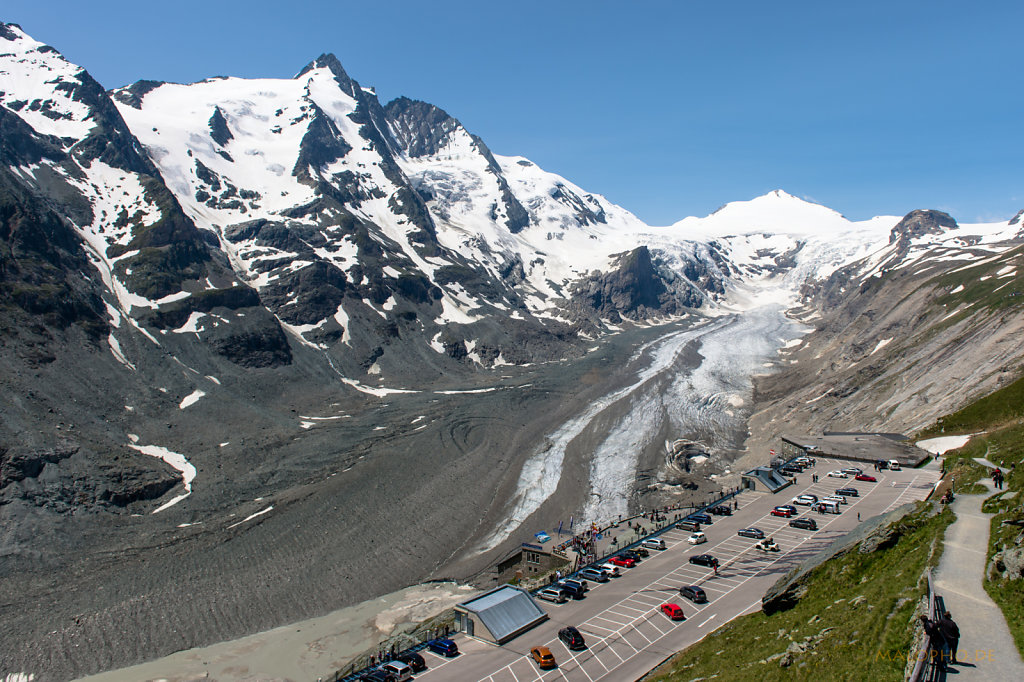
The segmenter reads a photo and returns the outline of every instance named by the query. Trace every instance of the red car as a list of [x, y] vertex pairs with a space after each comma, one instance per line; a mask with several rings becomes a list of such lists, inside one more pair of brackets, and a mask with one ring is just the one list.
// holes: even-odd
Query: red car
[[609, 562], [617, 566], [629, 568], [635, 567], [636, 563], [634, 559], [626, 557], [618, 556], [614, 556], [608, 560]]
[[855, 476], [855, 480], [860, 481], [873, 482], [877, 482], [877, 479], [873, 476], [865, 474], [859, 474]]
[[685, 619], [683, 611], [679, 605], [674, 603], [665, 603], [660, 606], [661, 611], [672, 620], [683, 620]]
[[774, 516], [779, 516], [783, 517], [788, 518], [794, 514], [790, 509], [781, 507], [776, 507], [771, 510], [770, 514]]

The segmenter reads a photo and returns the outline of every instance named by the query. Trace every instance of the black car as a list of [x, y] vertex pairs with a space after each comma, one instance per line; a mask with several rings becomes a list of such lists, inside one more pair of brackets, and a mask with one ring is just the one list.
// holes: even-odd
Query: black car
[[719, 505], [708, 510], [712, 514], [722, 516], [727, 516], [732, 514], [731, 508], [725, 505]]
[[857, 489], [853, 488], [840, 488], [835, 491], [836, 495], [847, 497], [859, 497], [859, 493]]
[[802, 473], [803, 469], [797, 465], [784, 465], [780, 470], [785, 473], [792, 474], [797, 474]]
[[766, 536], [763, 531], [757, 528], [751, 527], [753, 528], [745, 528], [741, 529], [736, 533], [740, 536], [752, 538], [757, 539], [762, 539]]
[[578, 600], [585, 598], [585, 590], [578, 585], [560, 582], [552, 586], [555, 589], [560, 590], [574, 599]]
[[558, 630], [558, 637], [566, 646], [569, 650], [579, 650], [587, 648], [584, 638], [577, 628], [569, 626]]
[[694, 521], [705, 524], [711, 524], [712, 520], [711, 516], [705, 513], [695, 513], [687, 517], [688, 520]]
[[689, 557], [689, 563], [710, 567], [716, 564], [717, 560], [712, 555], [706, 554], [702, 554]]
[[806, 518], [797, 518], [789, 521], [789, 526], [809, 530], [817, 530], [818, 528], [814, 519]]
[[624, 558], [632, 559], [637, 562], [641, 562], [643, 556], [649, 556], [645, 549], [642, 556], [638, 550], [627, 550], [619, 553], [619, 557], [620, 556]]
[[701, 588], [697, 586], [685, 586], [680, 588], [679, 592], [681, 596], [686, 598], [695, 603], [707, 603], [707, 597], [705, 591]]
[[359, 678], [360, 680], [368, 682], [397, 682], [397, 677], [393, 674], [379, 669], [377, 670], [372, 670], [366, 673]]
[[415, 673], [421, 672], [427, 668], [424, 658], [420, 654], [412, 652], [404, 653], [397, 655], [395, 659], [408, 665], [412, 670]]

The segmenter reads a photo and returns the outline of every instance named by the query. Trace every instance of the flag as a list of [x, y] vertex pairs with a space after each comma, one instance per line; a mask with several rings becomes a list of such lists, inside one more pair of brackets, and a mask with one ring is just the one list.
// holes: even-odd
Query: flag
[[572, 530], [574, 523], [574, 516], [571, 516], [570, 519], [570, 531]]
[[558, 532], [557, 530], [559, 537], [562, 533], [563, 522], [561, 520], [559, 523]]

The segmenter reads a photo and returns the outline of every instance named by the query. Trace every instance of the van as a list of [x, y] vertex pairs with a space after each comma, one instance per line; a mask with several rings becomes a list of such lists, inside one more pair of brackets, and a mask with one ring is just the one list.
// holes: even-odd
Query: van
[[839, 514], [841, 513], [838, 501], [823, 500], [817, 504], [818, 511], [825, 513]]
[[701, 528], [700, 523], [695, 521], [685, 520], [678, 523], [678, 528], [682, 530], [695, 531], [699, 531]]
[[648, 538], [641, 543], [641, 546], [649, 549], [662, 550], [666, 550], [666, 545], [664, 540], [660, 538]]
[[897, 460], [893, 459], [888, 461], [888, 466], [889, 470], [896, 471], [900, 471], [901, 469], [900, 463]]
[[396, 661], [390, 661], [380, 666], [379, 669], [391, 674], [399, 682], [403, 682], [412, 679], [412, 670], [410, 666], [402, 662]]

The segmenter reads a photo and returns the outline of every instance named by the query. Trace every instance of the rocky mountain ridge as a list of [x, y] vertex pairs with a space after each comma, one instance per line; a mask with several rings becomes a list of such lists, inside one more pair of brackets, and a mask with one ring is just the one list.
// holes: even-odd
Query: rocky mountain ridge
[[[1019, 369], [1020, 222], [964, 226], [932, 210], [853, 223], [834, 211], [778, 191], [664, 228], [646, 226], [629, 212], [520, 157], [497, 155], [448, 112], [404, 97], [382, 104], [330, 55], [320, 55], [291, 79], [216, 78], [188, 85], [144, 81], [107, 93], [81, 68], [9, 23], [0, 26], [0, 376], [7, 399], [0, 409], [0, 574], [11, 601], [0, 609], [0, 648], [37, 665], [40, 651], [65, 651], [54, 676], [67, 677], [284, 622], [309, 613], [321, 599], [350, 603], [369, 588], [386, 591], [444, 570], [467, 553], [467, 537], [484, 530], [450, 523], [462, 508], [495, 522], [529, 448], [603, 387], [627, 383], [616, 373], [623, 358], [675, 325], [771, 303], [791, 307], [812, 333], [782, 354], [773, 374], [761, 379], [748, 450], [753, 454], [788, 423], [810, 430], [830, 427], [908, 429], [966, 398], [958, 383], [983, 392]], [[180, 595], [182, 574], [208, 602], [180, 605], [170, 621], [162, 607]], [[372, 561], [375, 537], [386, 537], [404, 551], [385, 565]], [[50, 575], [69, 575], [74, 587], [55, 600]], [[267, 599], [257, 605], [241, 598], [256, 584]], [[296, 547], [317, 559], [294, 563]]]

